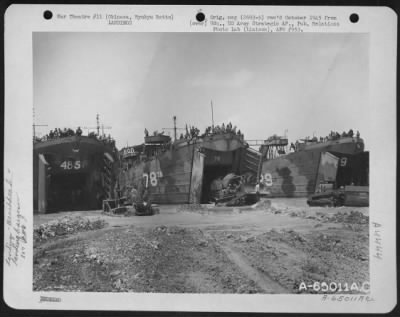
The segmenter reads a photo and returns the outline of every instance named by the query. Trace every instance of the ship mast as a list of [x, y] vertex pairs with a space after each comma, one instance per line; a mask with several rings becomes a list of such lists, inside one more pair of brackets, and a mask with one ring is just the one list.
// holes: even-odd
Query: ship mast
[[213, 108], [213, 103], [211, 99], [211, 107], [212, 121], [212, 128], [214, 131], [214, 123]]
[[96, 116], [97, 128], [97, 135], [101, 135], [99, 133], [100, 126], [99, 119], [99, 115], [98, 112]]
[[33, 139], [35, 142], [36, 136], [36, 127], [39, 126], [49, 126], [47, 125], [41, 124], [39, 125], [35, 124], [35, 109], [33, 106], [33, 125], [32, 123], [33, 131]]
[[106, 129], [110, 129], [113, 127], [105, 126], [102, 123], [100, 126], [99, 114], [97, 114], [96, 117], [96, 127], [83, 127], [83, 128], [88, 130], [87, 132], [89, 136], [89, 130], [92, 129], [96, 129], [97, 131], [97, 136], [100, 136], [100, 128], [102, 129], [102, 133], [104, 136], [104, 130]]
[[176, 142], [177, 138], [177, 130], [186, 130], [182, 128], [177, 128], [176, 123], [176, 116], [173, 116], [174, 127], [172, 128], [162, 128], [162, 130], [169, 130], [173, 129], [174, 131], [174, 139]]
[[173, 116], [174, 126], [174, 139], [177, 140], [177, 133], [176, 120], [176, 116]]

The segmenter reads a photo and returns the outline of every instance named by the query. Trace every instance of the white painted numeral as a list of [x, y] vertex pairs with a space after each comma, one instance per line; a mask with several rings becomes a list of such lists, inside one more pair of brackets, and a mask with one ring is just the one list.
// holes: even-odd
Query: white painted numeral
[[265, 173], [263, 176], [261, 173], [260, 178], [260, 182], [264, 184], [265, 186], [269, 186], [269, 187], [273, 185], [272, 179], [272, 175], [269, 173]]
[[74, 169], [77, 170], [81, 168], [81, 163], [79, 160], [74, 162], [72, 161], [63, 161], [59, 166], [65, 170], [70, 170]]
[[149, 179], [150, 181], [150, 185], [154, 187], [158, 185], [158, 178], [162, 178], [163, 176], [162, 172], [160, 171], [155, 172], [153, 171], [148, 174], [146, 173], [143, 174], [143, 178], [145, 178], [145, 187], [148, 188], [149, 184]]
[[151, 172], [150, 175], [150, 182], [153, 187], [157, 185], [157, 176], [155, 172]]
[[145, 173], [144, 172], [143, 177], [145, 180], [145, 187], [148, 188], [148, 178], [149, 178], [147, 173]]

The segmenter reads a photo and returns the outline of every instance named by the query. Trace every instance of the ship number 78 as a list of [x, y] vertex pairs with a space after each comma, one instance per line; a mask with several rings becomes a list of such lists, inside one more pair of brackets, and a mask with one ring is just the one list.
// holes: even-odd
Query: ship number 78
[[153, 172], [155, 171], [149, 173], [145, 173], [143, 174], [143, 178], [145, 181], [145, 187], [148, 188], [149, 183], [149, 179], [150, 181], [151, 186], [157, 186], [158, 182], [158, 179], [156, 178], [161, 178], [163, 175], [161, 171]]

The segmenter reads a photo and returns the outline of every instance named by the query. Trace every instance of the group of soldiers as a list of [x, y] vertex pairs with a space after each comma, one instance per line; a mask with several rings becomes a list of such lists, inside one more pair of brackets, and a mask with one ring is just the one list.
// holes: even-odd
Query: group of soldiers
[[[346, 133], [344, 130], [341, 135], [340, 133], [333, 131], [331, 131], [328, 137], [325, 138], [329, 140], [334, 140], [345, 137], [354, 137], [354, 133], [352, 129], [351, 129]], [[357, 131], [355, 136], [358, 138], [360, 138], [360, 134], [359, 131]]]
[[185, 135], [181, 134], [180, 137], [180, 139], [193, 139], [199, 137], [200, 133], [200, 131], [197, 127], [191, 126], [188, 127], [186, 124], [186, 131]]
[[[181, 133], [179, 139], [184, 139], [189, 140], [194, 139], [200, 137], [210, 136], [215, 134], [232, 133], [243, 137], [243, 135], [239, 129], [238, 131], [236, 126], [233, 126], [231, 122], [225, 125], [223, 122], [221, 126], [218, 125], [214, 126], [210, 126], [206, 128], [204, 133], [200, 135], [200, 129], [194, 126], [186, 125], [185, 129], [186, 131], [185, 133]], [[154, 131], [152, 136], [164, 135], [164, 132], [159, 133], [158, 131]], [[145, 128], [144, 132], [146, 137], [150, 136], [149, 135], [149, 131]]]
[[226, 126], [223, 122], [221, 126], [217, 125], [214, 127], [210, 127], [212, 126], [207, 127], [205, 133], [206, 137], [208, 135], [216, 134], [231, 133], [236, 134], [240, 136], [242, 136], [242, 134], [240, 130], [237, 130], [237, 127], [232, 125], [232, 124], [230, 121]]
[[243, 135], [240, 130], [237, 130], [237, 126], [233, 126], [231, 122], [225, 125], [223, 122], [221, 126], [220, 125], [212, 126], [207, 127], [202, 135], [200, 135], [200, 131], [198, 128], [191, 126], [186, 126], [186, 133], [180, 135], [180, 139], [192, 139], [200, 136], [202, 137], [209, 136], [217, 134], [232, 133], [240, 136], [244, 136]]
[[[354, 137], [360, 138], [360, 134], [358, 130], [355, 135], [354, 132], [351, 128], [348, 132], [343, 131], [341, 134], [339, 132], [335, 131], [331, 131], [329, 135], [324, 138], [322, 137], [319, 138], [319, 142], [326, 142], [330, 140], [337, 140], [341, 138], [350, 137]], [[311, 140], [315, 142], [318, 142], [318, 138], [317, 137], [313, 137]]]
[[[341, 138], [349, 137], [353, 137], [360, 138], [360, 134], [358, 130], [354, 136], [354, 132], [351, 128], [348, 132], [343, 131], [341, 135], [339, 132], [335, 131], [331, 131], [329, 135], [324, 138], [325, 137], [320, 137], [319, 140], [316, 136], [312, 137], [314, 138], [306, 137], [304, 141], [307, 142], [321, 142], [319, 143], [326, 142], [332, 140], [337, 140]], [[296, 149], [297, 151], [300, 142], [296, 140], [296, 144], [292, 143], [291, 144], [290, 149], [295, 151]]]
[[115, 146], [115, 140], [111, 137], [110, 133], [107, 137], [104, 133], [104, 135], [97, 135], [96, 133], [92, 132], [91, 131], [88, 135], [89, 138], [95, 139], [101, 141], [105, 144], [111, 144], [114, 148]]
[[[329, 135], [324, 138], [325, 137], [320, 137], [318, 140], [318, 138], [314, 136], [313, 138], [308, 137], [305, 139], [306, 141], [319, 142], [325, 142], [331, 140], [336, 140], [341, 138], [350, 137], [354, 137], [354, 133], [352, 129], [351, 129], [347, 132], [343, 131], [341, 135], [338, 131], [331, 131]], [[359, 139], [360, 135], [359, 131], [357, 131], [355, 136]]]
[[75, 131], [69, 128], [59, 129], [61, 128], [55, 128], [54, 130], [50, 130], [50, 132], [41, 138], [37, 138], [34, 140], [38, 142], [42, 141], [45, 141], [53, 139], [61, 138], [66, 137], [77, 135], [78, 136], [82, 135], [82, 131], [80, 127], [78, 127]]
[[[74, 136], [81, 136], [82, 134], [82, 130], [79, 126], [75, 131], [70, 128], [63, 128], [65, 129], [55, 128], [54, 130], [50, 130], [50, 132], [41, 138], [37, 137], [35, 139], [36, 142], [46, 141], [49, 140], [67, 137]], [[110, 133], [108, 136], [104, 135], [98, 135], [94, 132], [90, 132], [88, 135], [89, 138], [95, 139], [101, 141], [105, 144], [110, 144], [115, 146], [115, 140], [111, 137]]]

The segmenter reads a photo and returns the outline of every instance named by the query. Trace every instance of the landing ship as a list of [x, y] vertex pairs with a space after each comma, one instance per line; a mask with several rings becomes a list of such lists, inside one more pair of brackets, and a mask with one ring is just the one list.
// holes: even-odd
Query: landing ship
[[341, 136], [336, 136], [318, 140], [317, 138], [303, 140], [288, 147], [288, 138], [280, 137], [275, 135], [266, 140], [260, 148], [262, 159], [259, 170], [260, 183], [262, 192], [270, 197], [306, 197], [311, 194], [327, 189], [339, 188], [351, 185], [356, 186], [369, 186], [369, 152], [364, 152], [364, 141], [358, 136], [349, 135]]
[[94, 134], [90, 136], [75, 135], [55, 137], [42, 140], [35, 140], [33, 146], [33, 174], [34, 212], [46, 213], [48, 212], [101, 209], [102, 200], [113, 197], [114, 193], [115, 176], [118, 168], [118, 153], [114, 144], [105, 138], [100, 138]]
[[168, 135], [158, 134], [146, 135], [143, 144], [122, 149], [120, 153], [122, 166], [119, 176], [119, 181], [122, 191], [126, 193], [133, 187], [145, 186], [148, 190], [150, 200], [155, 203], [164, 204], [208, 203], [213, 201], [212, 183], [218, 178], [222, 178], [231, 173], [242, 176], [244, 188], [251, 178], [256, 178], [259, 155], [247, 145], [243, 135], [230, 128], [222, 129], [210, 128], [202, 135], [189, 135], [176, 139], [176, 129], [174, 142]]

